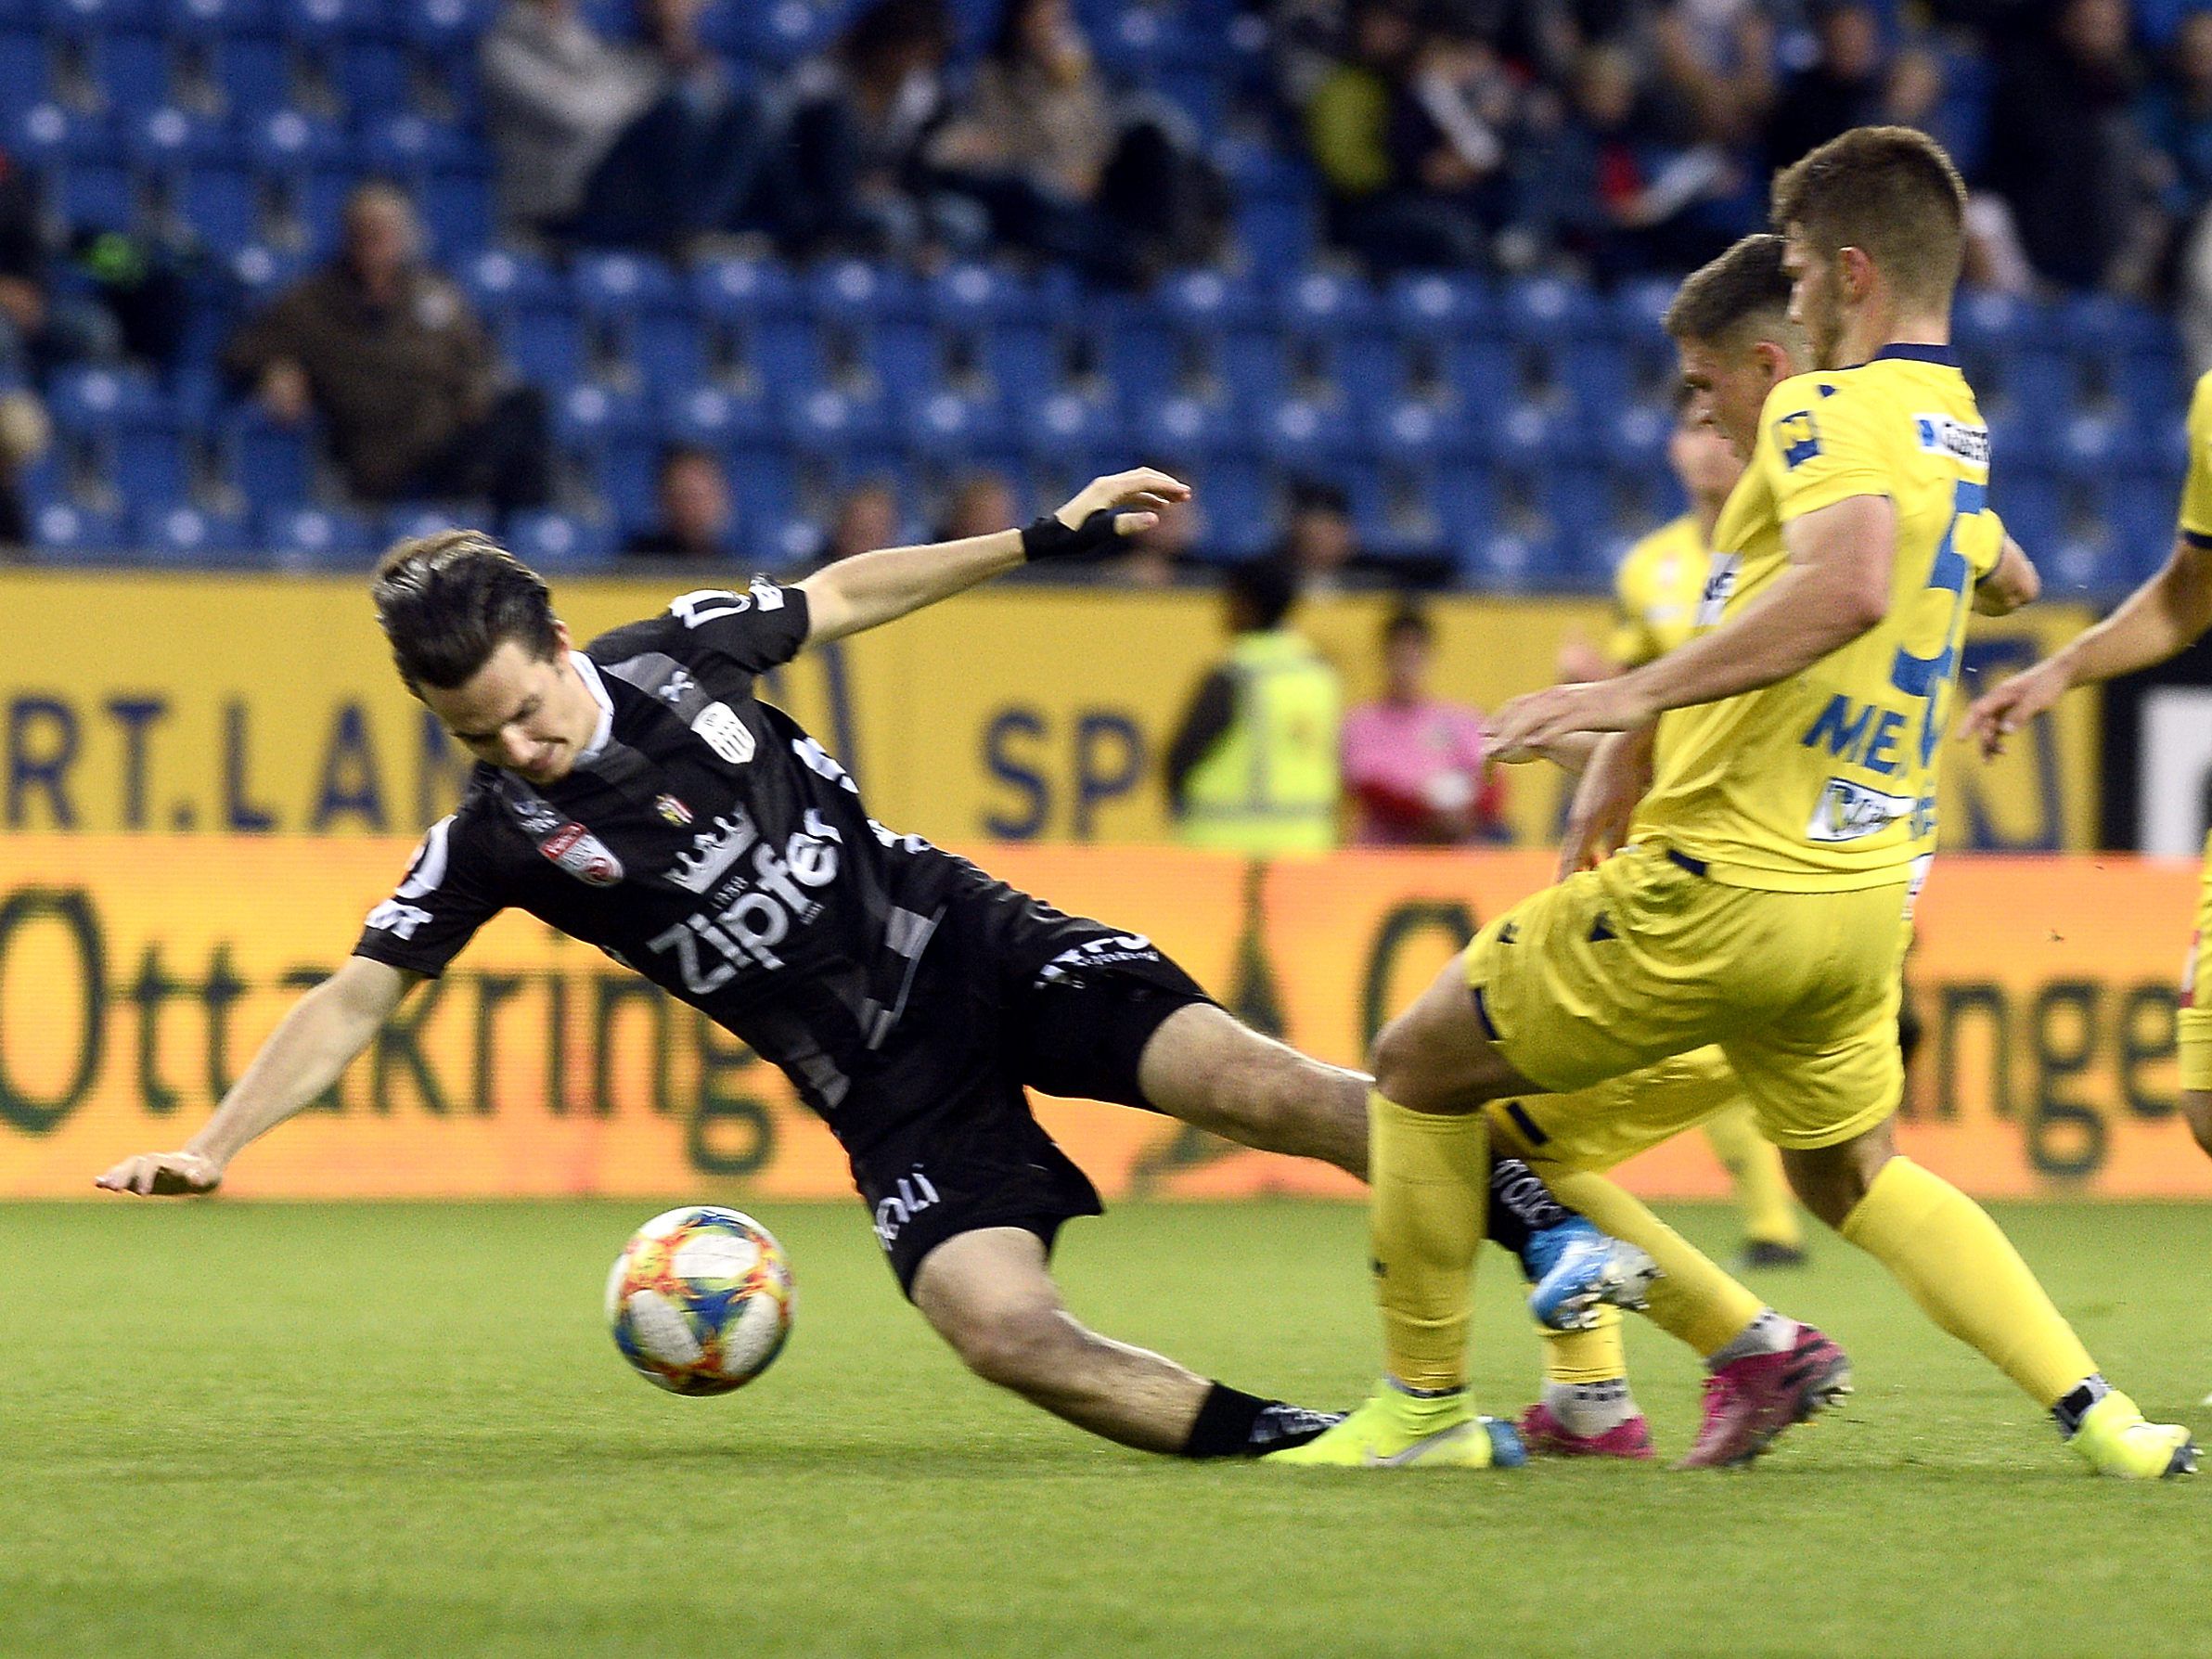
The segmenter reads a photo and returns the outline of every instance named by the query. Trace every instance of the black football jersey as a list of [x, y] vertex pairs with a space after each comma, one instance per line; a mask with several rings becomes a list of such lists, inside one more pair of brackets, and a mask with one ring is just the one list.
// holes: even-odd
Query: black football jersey
[[578, 670], [602, 703], [601, 739], [563, 779], [540, 789], [496, 766], [477, 765], [457, 811], [431, 829], [402, 884], [370, 914], [355, 953], [425, 976], [439, 974], [488, 919], [511, 906], [598, 947], [714, 1019], [790, 1075], [810, 1105], [828, 1116], [898, 1026], [932, 934], [954, 902], [1019, 907], [1027, 901], [964, 860], [873, 822], [845, 769], [783, 712], [755, 697], [755, 676], [794, 657], [808, 634], [804, 592], [757, 577], [747, 590], [687, 593], [663, 615], [610, 632], [577, 653]]

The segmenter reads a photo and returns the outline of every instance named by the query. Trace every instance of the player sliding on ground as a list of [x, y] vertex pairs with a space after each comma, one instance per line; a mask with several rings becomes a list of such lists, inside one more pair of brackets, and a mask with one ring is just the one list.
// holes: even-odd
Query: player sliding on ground
[[[1144, 1449], [1199, 1457], [1257, 1455], [1303, 1442], [1336, 1419], [1211, 1382], [1161, 1357], [1099, 1337], [1066, 1313], [1047, 1266], [1061, 1224], [1101, 1210], [1095, 1189], [1032, 1117], [1023, 1087], [1151, 1109], [1253, 1147], [1314, 1157], [1365, 1175], [1367, 1078], [1311, 1060], [1241, 1026], [1144, 937], [1056, 911], [955, 856], [869, 819], [849, 775], [783, 713], [756, 700], [756, 678], [803, 649], [891, 621], [1035, 559], [1103, 553], [1190, 492], [1167, 475], [1142, 469], [1103, 479], [1025, 530], [848, 558], [795, 585], [685, 594], [668, 611], [575, 649], [540, 578], [481, 534], [461, 530], [396, 546], [379, 565], [373, 596], [402, 678], [479, 761], [458, 811], [431, 829], [395, 894], [371, 913], [351, 960], [288, 1014], [208, 1123], [182, 1151], [128, 1158], [98, 1184], [136, 1194], [207, 1192], [244, 1146], [299, 1111], [332, 1083], [418, 984], [440, 973], [492, 916], [511, 906], [607, 951], [775, 1061], [838, 1136], [899, 1285], [971, 1370], [1093, 1433]], [[1553, 1205], [1524, 1171], [1501, 1170], [1497, 1228], [1533, 1266], [1539, 1318], [1580, 1318], [1598, 1296], [1637, 1300], [1651, 1263]], [[1518, 1456], [1511, 1429], [1498, 1424], [1481, 1439]]]
[[[1583, 786], [1589, 800], [1638, 800], [1630, 844], [1488, 923], [1465, 955], [1379, 1038], [1371, 1113], [1372, 1246], [1388, 1371], [1382, 1389], [1342, 1424], [1282, 1457], [1296, 1464], [1404, 1463], [1462, 1440], [1469, 1269], [1482, 1231], [1490, 1101], [1587, 1088], [1712, 1043], [1724, 1051], [1808, 1209], [1884, 1264], [1941, 1327], [1978, 1348], [2029, 1395], [2096, 1471], [2146, 1479], [2193, 1469], [2196, 1451], [2185, 1428], [2152, 1423], [2105, 1379], [2008, 1241], [1970, 1198], [1896, 1152], [1891, 1125], [1902, 1090], [1895, 1022], [1909, 907], [1934, 851], [1936, 762], [1972, 586], [1999, 566], [2003, 535], [1987, 510], [1987, 432], [1947, 341], [1961, 254], [1964, 189], [1947, 155], [1921, 133], [1882, 127], [1847, 132], [1780, 174], [1773, 194], [1799, 317], [1823, 372], [1782, 381], [1767, 399], [1752, 464], [1723, 515], [1696, 640], [1619, 679], [1541, 691], [1509, 703], [1492, 720], [1500, 758], [1563, 752], [1601, 734]], [[1848, 1376], [1843, 1354], [1809, 1327], [1790, 1335], [1771, 1386], [1798, 1413], [1815, 1410]]]

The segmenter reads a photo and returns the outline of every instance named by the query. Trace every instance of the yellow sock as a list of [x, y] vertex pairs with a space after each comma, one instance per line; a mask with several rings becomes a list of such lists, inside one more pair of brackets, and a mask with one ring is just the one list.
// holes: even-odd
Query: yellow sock
[[1409, 1389], [1437, 1391], [1462, 1387], [1473, 1270], [1485, 1232], [1488, 1188], [1487, 1126], [1481, 1112], [1453, 1116], [1412, 1112], [1370, 1090], [1370, 1246], [1389, 1374]]
[[1902, 1157], [1892, 1157], [1839, 1229], [1845, 1239], [1879, 1259], [1940, 1328], [1983, 1353], [2040, 1406], [2049, 1408], [2098, 1368], [2002, 1231], [1977, 1204], [1945, 1180]]
[[1796, 1249], [1802, 1245], [1802, 1228], [1778, 1150], [1760, 1134], [1749, 1105], [1741, 1103], [1707, 1120], [1704, 1127], [1708, 1142], [1734, 1181], [1746, 1239]]
[[1650, 1287], [1648, 1315], [1652, 1321], [1691, 1346], [1702, 1357], [1710, 1356], [1737, 1337], [1766, 1305], [1610, 1178], [1594, 1173], [1541, 1164], [1535, 1166], [1562, 1202], [1581, 1213], [1602, 1231], [1643, 1248], [1658, 1264], [1664, 1276]]
[[1538, 1327], [1544, 1341], [1544, 1375], [1547, 1382], [1566, 1385], [1588, 1384], [1626, 1379], [1627, 1366], [1619, 1310], [1607, 1305], [1599, 1306], [1595, 1324], [1584, 1330], [1562, 1331]]

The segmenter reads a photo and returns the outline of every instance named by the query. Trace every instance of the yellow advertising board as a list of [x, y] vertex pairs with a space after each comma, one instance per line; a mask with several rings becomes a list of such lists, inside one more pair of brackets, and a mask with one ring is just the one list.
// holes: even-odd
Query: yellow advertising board
[[[841, 1194], [850, 1190], [841, 1154], [775, 1071], [630, 973], [512, 913], [487, 927], [443, 981], [420, 993], [327, 1098], [238, 1159], [229, 1187], [245, 1196]], [[93, 1177], [125, 1153], [180, 1144], [202, 1120], [293, 997], [339, 962], [412, 850], [401, 839], [20, 834], [0, 840], [0, 1197], [90, 1194]], [[1902, 1138], [1911, 1154], [1979, 1194], [2212, 1195], [2212, 1169], [2175, 1118], [2172, 983], [2193, 920], [2194, 869], [2128, 859], [1959, 857], [1940, 862], [1924, 901], [1912, 989], [1930, 1027]], [[1357, 1064], [1379, 1023], [1412, 998], [1478, 924], [1550, 878], [1543, 854], [1348, 854], [1263, 868], [1174, 849], [1010, 846], [973, 850], [992, 870], [1064, 907], [1150, 933], [1235, 1010], [1319, 1057]], [[1231, 1149], [1148, 1113], [1087, 1103], [1045, 1102], [1042, 1115], [1108, 1194], [1353, 1193], [1350, 1178], [1314, 1165]], [[1693, 1136], [1638, 1159], [1629, 1181], [1653, 1195], [1717, 1196], [1722, 1177]]]
[[[461, 757], [394, 679], [361, 581], [283, 577], [0, 572], [0, 827], [9, 832], [413, 835], [450, 807], [463, 772]], [[848, 765], [881, 822], [934, 839], [1155, 843], [1170, 840], [1158, 765], [1188, 698], [1222, 647], [1217, 601], [1208, 595], [999, 585], [815, 653], [774, 675], [766, 690]], [[2094, 700], [2078, 696], [1994, 767], [1958, 753], [1943, 779], [1946, 843], [1996, 850], [2088, 848], [2095, 839], [2097, 730]], [[1550, 681], [1563, 640], [1602, 636], [1606, 615], [1596, 602], [1456, 597], [1435, 600], [1438, 693], [1485, 707]], [[1310, 603], [1299, 615], [1359, 701], [1378, 689], [1378, 632], [1388, 600], [1370, 595]], [[2016, 668], [2084, 624], [2080, 611], [2054, 606], [1978, 629], [1967, 649], [1967, 680]], [[556, 598], [579, 639], [658, 611], [674, 596], [668, 583], [564, 581]], [[1536, 846], [1549, 841], [1561, 815], [1560, 779], [1545, 768], [1519, 768], [1508, 779], [1514, 841]]]

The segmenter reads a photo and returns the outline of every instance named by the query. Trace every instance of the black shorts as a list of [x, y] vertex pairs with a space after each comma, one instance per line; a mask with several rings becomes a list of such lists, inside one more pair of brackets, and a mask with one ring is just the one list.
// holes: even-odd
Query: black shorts
[[988, 904], [956, 900], [929, 942], [911, 998], [879, 1065], [859, 1078], [830, 1116], [893, 1271], [907, 1294], [922, 1259], [937, 1245], [963, 1232], [1008, 1225], [1034, 1231], [1049, 1248], [1065, 1219], [1103, 1213], [1095, 1187], [1032, 1115], [1025, 1088], [1151, 1110], [1138, 1085], [1138, 1062], [1146, 1043], [1167, 1017], [1187, 1005], [1213, 1000], [1191, 978], [1146, 939], [1074, 917], [1002, 888]]

